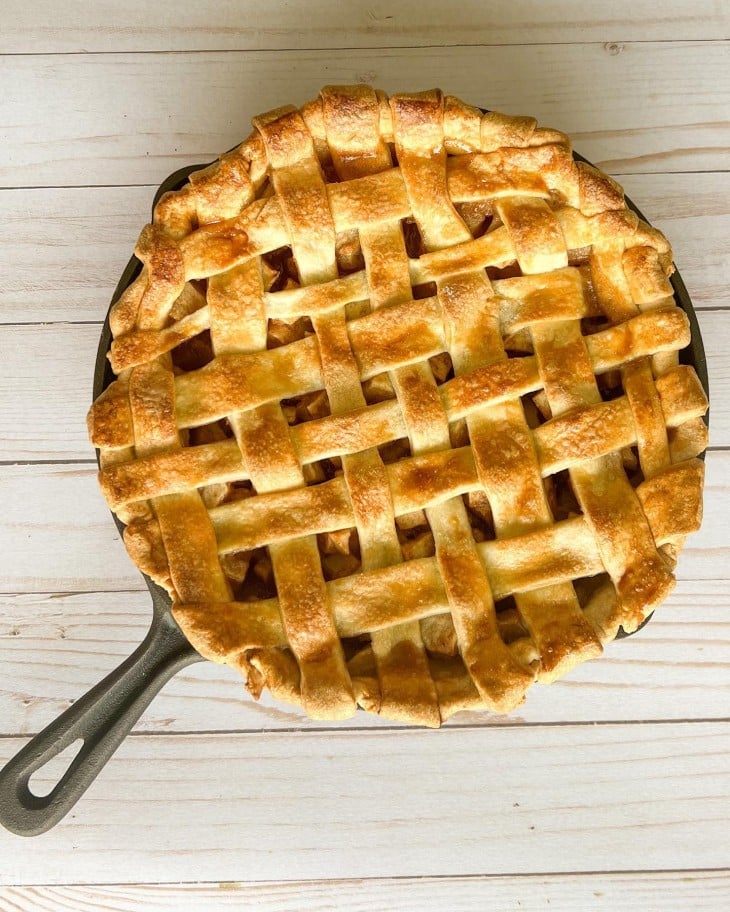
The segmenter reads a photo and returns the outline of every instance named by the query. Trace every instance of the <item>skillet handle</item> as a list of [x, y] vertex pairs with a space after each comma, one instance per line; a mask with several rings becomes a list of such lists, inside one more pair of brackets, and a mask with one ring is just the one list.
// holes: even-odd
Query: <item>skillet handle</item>
[[[169, 616], [157, 616], [145, 639], [132, 655], [32, 739], [0, 772], [0, 823], [14, 834], [29, 836], [41, 834], [59, 822], [81, 797], [129, 732], [158, 691], [181, 668], [201, 658], [193, 649]], [[83, 744], [64, 774], [49, 794], [42, 797], [31, 792], [28, 781], [34, 773], [79, 738]]]

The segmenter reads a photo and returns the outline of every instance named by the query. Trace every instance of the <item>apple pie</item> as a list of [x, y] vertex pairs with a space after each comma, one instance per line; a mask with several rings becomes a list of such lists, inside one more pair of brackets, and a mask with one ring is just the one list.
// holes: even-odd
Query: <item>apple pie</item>
[[360, 85], [325, 87], [313, 102], [256, 116], [249, 138], [160, 200], [135, 249], [144, 268], [111, 310], [111, 364], [116, 378], [90, 408], [89, 435], [100, 452], [100, 483], [110, 507], [126, 525], [124, 543], [137, 566], [170, 593], [174, 619], [201, 655], [240, 670], [255, 698], [265, 689], [320, 720], [344, 719], [359, 707], [388, 719], [434, 727], [465, 708], [506, 714], [522, 703], [532, 682], [550, 683], [600, 651], [621, 629], [633, 632], [672, 590], [677, 554], [700, 522], [707, 399], [696, 373], [677, 356], [690, 342], [689, 321], [672, 296], [672, 252], [666, 238], [626, 207], [622, 190], [610, 177], [573, 157], [569, 138], [528, 118], [481, 111], [439, 91], [391, 95]]

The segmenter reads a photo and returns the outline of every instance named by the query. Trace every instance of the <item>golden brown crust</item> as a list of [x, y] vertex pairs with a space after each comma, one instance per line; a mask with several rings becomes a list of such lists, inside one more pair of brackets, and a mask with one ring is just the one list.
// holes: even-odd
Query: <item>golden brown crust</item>
[[330, 86], [300, 110], [289, 105], [255, 118], [252, 136], [160, 201], [135, 250], [144, 268], [111, 311], [111, 364], [118, 376], [89, 412], [89, 434], [101, 451], [100, 485], [111, 506], [126, 523], [125, 542], [134, 562], [173, 595], [176, 620], [202, 655], [240, 669], [254, 697], [266, 687], [279, 699], [301, 704], [314, 718], [343, 719], [359, 706], [390, 719], [434, 726], [462, 709], [513, 710], [536, 679], [547, 684], [598, 653], [620, 626], [633, 630], [672, 588], [675, 555], [700, 522], [706, 397], [692, 368], [677, 364], [677, 352], [689, 343], [689, 323], [671, 297], [671, 250], [666, 239], [625, 207], [621, 187], [593, 167], [573, 161], [569, 139], [529, 118], [482, 112], [437, 90], [389, 97], [364, 86]]

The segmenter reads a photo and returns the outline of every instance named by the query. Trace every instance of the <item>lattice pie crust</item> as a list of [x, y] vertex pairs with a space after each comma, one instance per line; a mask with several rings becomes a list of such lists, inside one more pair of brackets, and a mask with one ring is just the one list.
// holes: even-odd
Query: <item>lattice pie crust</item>
[[171, 593], [175, 620], [201, 655], [240, 669], [255, 697], [265, 688], [319, 719], [347, 718], [358, 706], [387, 718], [435, 726], [463, 708], [510, 712], [535, 680], [548, 683], [600, 652], [620, 627], [633, 631], [673, 588], [676, 555], [700, 522], [707, 399], [692, 367], [678, 364], [677, 352], [690, 342], [688, 320], [673, 299], [668, 241], [626, 208], [620, 186], [588, 165], [574, 162], [568, 138], [527, 118], [482, 112], [438, 91], [390, 96], [363, 86], [327, 87], [301, 110], [287, 106], [255, 118], [252, 136], [160, 201], [136, 248], [143, 271], [113, 308], [111, 363], [118, 378], [91, 407], [90, 438], [100, 450], [102, 488], [111, 507], [126, 524], [125, 543], [134, 562]]

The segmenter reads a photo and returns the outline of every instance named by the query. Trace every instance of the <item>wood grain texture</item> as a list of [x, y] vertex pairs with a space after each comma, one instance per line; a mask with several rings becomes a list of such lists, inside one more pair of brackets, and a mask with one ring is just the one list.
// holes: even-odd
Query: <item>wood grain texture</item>
[[232, 4], [226, 0], [210, 0], [203, 5], [189, 1], [149, 4], [141, 0], [130, 0], [121, 6], [113, 0], [61, 6], [54, 0], [41, 0], [30, 5], [20, 0], [6, 0], [0, 53], [199, 50], [204, 49], [241, 49], [328, 48], [427, 45], [516, 44], [555, 42], [696, 39], [711, 39], [730, 36], [728, 13], [721, 3], [703, 0], [694, 3], [690, 14], [686, 0], [665, 0], [660, 8], [647, 0], [617, 0], [609, 5], [562, 0], [539, 5], [527, 0], [498, 0], [487, 5], [475, 0], [463, 0], [458, 4], [445, 4], [439, 0], [415, 0], [343, 4], [335, 0], [306, 1], [258, 0]]
[[3, 190], [0, 195], [3, 217], [0, 221], [0, 271], [4, 277], [0, 295], [0, 323], [103, 320], [118, 280], [132, 253], [142, 226], [150, 221], [155, 187], [94, 188]]
[[264, 912], [332, 912], [346, 908], [350, 912], [367, 912], [374, 909], [396, 909], [400, 912], [441, 912], [446, 909], [461, 912], [484, 912], [485, 908], [523, 912], [544, 912], [555, 909], [565, 912], [620, 910], [627, 912], [719, 912], [730, 893], [730, 871], [713, 871], [537, 876], [437, 877], [273, 883], [150, 884], [20, 887], [0, 888], [0, 911], [9, 912], [147, 912], [217, 912], [221, 910], [255, 909]]
[[[0, 857], [12, 859], [12, 869], [0, 868], [0, 883], [68, 883], [326, 879], [399, 876], [584, 872], [616, 869], [619, 861], [626, 871], [727, 867], [726, 822], [730, 783], [730, 728], [725, 723], [695, 723], [410, 731], [177, 736], [129, 737], [71, 815], [32, 845], [0, 831]], [[12, 755], [23, 741], [0, 739], [0, 761]]]
[[[97, 324], [64, 324], [32, 325], [4, 326], [0, 332], [0, 411], [6, 418], [6, 427], [0, 442], [0, 461], [94, 460], [94, 451], [87, 439], [86, 414], [91, 403], [93, 372], [101, 327]], [[711, 440], [713, 446], [730, 446], [730, 367], [726, 356], [730, 346], [730, 311], [709, 311], [699, 312], [700, 325], [708, 359], [712, 401]]]
[[708, 456], [704, 527], [681, 558], [678, 588], [639, 636], [609, 645], [602, 660], [586, 664], [550, 688], [535, 687], [525, 706], [508, 720], [464, 714], [438, 732], [403, 730], [362, 714], [340, 728], [323, 726], [266, 697], [254, 705], [230, 670], [204, 662], [185, 670], [163, 690], [87, 795], [58, 828], [31, 842], [0, 832], [0, 912], [210, 912], [214, 909], [311, 910], [440, 910], [720, 912], [730, 894], [729, 805], [730, 531], [730, 311], [726, 284], [730, 271], [730, 128], [729, 5], [715, 0], [578, 2], [389, 0], [350, 5], [331, 0], [73, 2], [4, 0], [0, 47], [2, 160], [0, 164], [0, 460], [0, 720], [0, 767], [34, 733], [116, 665], [141, 640], [149, 618], [149, 594], [125, 553], [98, 487], [84, 425], [100, 323], [160, 181], [179, 166], [209, 160], [247, 135], [251, 115], [289, 101], [301, 103], [326, 83], [366, 81], [395, 92], [437, 85], [476, 104], [535, 116], [572, 134], [576, 149], [609, 172], [673, 243], [676, 261], [698, 309], [710, 363], [713, 447]]
[[[730, 701], [730, 598], [725, 581], [683, 581], [639, 635], [609, 645], [601, 659], [581, 666], [550, 687], [533, 687], [524, 706], [508, 717], [463, 713], [449, 723], [449, 728], [464, 725], [510, 725], [604, 721], [672, 720], [726, 718]], [[151, 615], [147, 592], [97, 592], [93, 593], [0, 596], [0, 736], [32, 734], [41, 729], [127, 656], [141, 642]], [[179, 673], [154, 701], [135, 730], [139, 732], [250, 731], [333, 727], [309, 720], [299, 709], [278, 703], [266, 695], [257, 704], [244, 690], [241, 678], [227, 667], [201, 663]], [[383, 727], [377, 718], [361, 713], [340, 727]]]
[[93, 373], [101, 328], [100, 324], [62, 324], [3, 326], [0, 335], [0, 411], [9, 421], [0, 443], [0, 459], [6, 461], [39, 459], [41, 437], [45, 439], [43, 459], [81, 459], [91, 462], [95, 459], [94, 449], [87, 439], [86, 414], [93, 398]]
[[[391, 91], [416, 90], [435, 85], [474, 104], [537, 117], [542, 123], [567, 131], [586, 157], [613, 173], [726, 169], [730, 129], [727, 119], [730, 79], [725, 42], [632, 42], [618, 45], [589, 44], [417, 49], [333, 50], [325, 55], [315, 51], [201, 53], [10, 56], [3, 58], [4, 155], [0, 167], [0, 187], [156, 183], [182, 164], [210, 158], [244, 138], [252, 115], [288, 102], [301, 102], [316, 95], [323, 83], [369, 82]], [[677, 97], [691, 99], [691, 104], [677, 104]]]
[[[13, 556], [3, 567], [0, 588], [2, 592], [131, 590], [144, 588], [142, 579], [129, 560], [111, 516], [97, 485], [95, 468], [88, 465], [16, 466], [3, 464], [0, 468], [0, 501], [5, 505], [0, 517], [0, 553]], [[81, 516], [85, 518], [81, 524], [76, 519]]]
[[[0, 291], [0, 323], [101, 320], [105, 315], [114, 287], [134, 247], [141, 227], [148, 221], [155, 187], [70, 188], [5, 190], [0, 195], [4, 216], [0, 223], [0, 272], [5, 276]], [[624, 175], [621, 179], [626, 191], [650, 221], [671, 239], [676, 261], [697, 308], [728, 306], [727, 278], [730, 267], [730, 173], [712, 172], [695, 174], [674, 173]]]
[[[84, 592], [140, 589], [143, 581], [127, 556], [97, 484], [95, 467], [83, 465], [0, 465], [0, 501], [5, 505], [0, 514], [0, 554], [12, 554], [12, 561], [6, 562], [0, 577], [0, 592]], [[678, 578], [694, 580], [724, 578], [723, 570], [730, 564], [730, 515], [726, 508], [730, 470], [730, 450], [708, 452], [705, 491], [705, 515], [702, 529], [689, 538], [678, 567]]]

